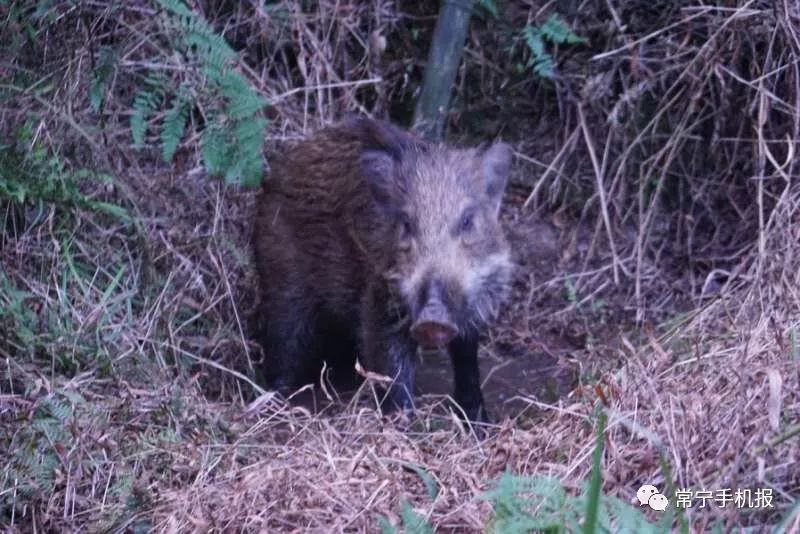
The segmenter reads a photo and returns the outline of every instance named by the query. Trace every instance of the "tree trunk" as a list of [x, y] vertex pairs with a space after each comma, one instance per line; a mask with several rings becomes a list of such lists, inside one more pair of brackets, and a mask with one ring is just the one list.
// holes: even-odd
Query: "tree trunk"
[[463, 50], [473, 6], [475, 0], [444, 0], [437, 21], [431, 45], [422, 88], [414, 115], [413, 128], [426, 138], [435, 141], [441, 139], [448, 110], [453, 86]]

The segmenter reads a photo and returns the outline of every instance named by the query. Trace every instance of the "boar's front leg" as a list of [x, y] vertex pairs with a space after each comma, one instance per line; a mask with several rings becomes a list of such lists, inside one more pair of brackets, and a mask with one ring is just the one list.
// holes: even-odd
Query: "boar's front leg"
[[409, 416], [413, 415], [414, 409], [413, 399], [415, 383], [415, 359], [417, 346], [408, 333], [408, 328], [402, 317], [389, 302], [384, 291], [374, 288], [367, 293], [362, 313], [362, 357], [367, 369], [393, 379], [382, 400], [381, 408], [385, 414], [400, 410]]
[[381, 407], [385, 414], [400, 410], [408, 416], [412, 416], [414, 411], [415, 361], [416, 346], [405, 336], [396, 334], [390, 334], [382, 338], [377, 347], [377, 354], [383, 354], [386, 359], [383, 374], [394, 379], [388, 389], [386, 398]]
[[455, 386], [454, 399], [460, 406], [469, 420], [476, 422], [490, 422], [485, 408], [481, 388], [480, 374], [477, 355], [478, 351], [478, 342], [476, 337], [470, 336], [458, 336], [449, 344], [449, 351], [453, 365]]
[[261, 344], [265, 352], [265, 360], [263, 370], [268, 388], [288, 394], [309, 377], [317, 347], [315, 343], [316, 334], [313, 322], [305, 309], [311, 306], [302, 306], [288, 299], [283, 299], [273, 295], [261, 308]]

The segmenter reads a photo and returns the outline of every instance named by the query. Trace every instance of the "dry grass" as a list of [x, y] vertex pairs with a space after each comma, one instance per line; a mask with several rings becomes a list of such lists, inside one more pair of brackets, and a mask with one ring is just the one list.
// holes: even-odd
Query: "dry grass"
[[[561, 229], [566, 243], [547, 280], [524, 272], [502, 338], [557, 331], [601, 299], [613, 310], [614, 327], [583, 320], [584, 335], [606, 342], [569, 350], [581, 368], [580, 386], [554, 403], [527, 396], [528, 413], [499, 421], [484, 440], [458, 425], [439, 398], [427, 398], [411, 426], [378, 417], [368, 383], [355, 400], [312, 413], [259, 388], [255, 372], [262, 355], [248, 339], [256, 295], [249, 248], [252, 193], [207, 179], [200, 164], [197, 132], [190, 133], [170, 166], [157, 159], [158, 149], [133, 150], [128, 125], [132, 95], [154, 60], [177, 81], [198, 82], [196, 66], [180, 54], [164, 54], [152, 5], [136, 1], [117, 8], [100, 1], [45, 9], [47, 18], [33, 22], [37, 44], [16, 56], [0, 53], [2, 134], [8, 143], [26, 121], [31, 127], [23, 149], [43, 148], [70, 169], [96, 168], [115, 177], [112, 185], [82, 178], [76, 187], [85, 198], [123, 205], [131, 219], [116, 217], [62, 200], [28, 204], [19, 231], [7, 225], [0, 243], [0, 441], [7, 450], [0, 472], [0, 526], [11, 531], [228, 531], [375, 531], [382, 515], [396, 522], [404, 498], [439, 531], [482, 531], [494, 512], [481, 496], [503, 471], [555, 477], [575, 494], [589, 478], [597, 403], [609, 414], [602, 467], [604, 492], [630, 502], [640, 484], [709, 490], [771, 488], [775, 508], [764, 511], [709, 506], [685, 511], [693, 530], [751, 526], [765, 530], [785, 519], [787, 532], [800, 531], [800, 345], [800, 191], [795, 153], [800, 133], [800, 14], [792, 1], [740, 0], [724, 7], [695, 2], [662, 10], [637, 0], [589, 1], [565, 17], [591, 44], [556, 50], [559, 77], [548, 83], [513, 68], [528, 57], [520, 43], [510, 52], [506, 29], [542, 23], [553, 7], [542, 2], [502, 2], [500, 19], [476, 20], [457, 87], [451, 134], [466, 139], [500, 132], [517, 147], [516, 182], [528, 185], [528, 202], [510, 221], [521, 226], [531, 213]], [[432, 18], [401, 2], [327, 2], [303, 12], [292, 1], [275, 4], [207, 2], [198, 6], [243, 56], [237, 67], [271, 104], [267, 149], [351, 111], [402, 117], [418, 83]], [[102, 46], [112, 47], [120, 58], [100, 112], [88, 106], [94, 62]], [[12, 219], [12, 207], [0, 196], [0, 223]], [[572, 302], [558, 297], [569, 279], [577, 296]], [[9, 15], [3, 34], [26, 34]], [[439, 490], [432, 499], [430, 478]]]

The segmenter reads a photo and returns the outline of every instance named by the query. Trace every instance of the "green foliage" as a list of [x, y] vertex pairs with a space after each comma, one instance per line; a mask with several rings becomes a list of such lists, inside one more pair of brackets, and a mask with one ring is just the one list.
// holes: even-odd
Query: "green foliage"
[[[75, 416], [76, 403], [87, 404], [81, 396], [73, 392], [68, 399], [64, 394], [53, 394], [40, 400], [32, 414], [30, 424], [23, 427], [13, 436], [2, 436], [9, 451], [13, 451], [7, 480], [12, 481], [17, 493], [28, 497], [47, 495], [56, 481], [57, 471], [64, 467], [61, 461], [61, 454], [69, 449], [74, 438], [68, 427]], [[0, 507], [5, 508], [14, 504], [13, 492], [5, 491], [0, 494]]]
[[0, 14], [4, 30], [3, 37], [9, 40], [3, 44], [18, 54], [23, 52], [23, 48], [30, 48], [36, 45], [37, 32], [51, 23], [54, 18], [52, 11], [53, 0], [38, 0], [35, 5], [30, 0], [24, 1], [2, 0], [0, 4]]
[[109, 47], [103, 47], [99, 49], [97, 64], [92, 73], [92, 78], [90, 88], [90, 105], [93, 111], [98, 112], [101, 108], [108, 84], [116, 68], [117, 58], [113, 50]]
[[[640, 510], [613, 496], [607, 496], [602, 493], [602, 464], [606, 419], [605, 412], [597, 410], [598, 421], [597, 436], [590, 479], [583, 492], [577, 496], [571, 495], [558, 480], [546, 477], [533, 477], [517, 476], [507, 472], [499, 478], [494, 488], [481, 497], [490, 502], [494, 510], [494, 515], [487, 524], [486, 532], [502, 534], [523, 534], [535, 531], [556, 534], [576, 533], [613, 532], [656, 534], [671, 532], [670, 526], [675, 516], [674, 509], [670, 509], [659, 524], [650, 523]], [[402, 500], [400, 514], [401, 524], [399, 528], [392, 525], [387, 517], [379, 517], [379, 526], [383, 534], [395, 534], [399, 532], [426, 534], [434, 531], [423, 515], [416, 512], [407, 501]], [[438, 488], [430, 474], [415, 465], [403, 463], [403, 466], [417, 473], [425, 483], [431, 500], [436, 498]]]
[[93, 200], [82, 193], [78, 187], [81, 182], [87, 180], [111, 181], [110, 177], [83, 169], [75, 171], [68, 169], [62, 159], [46, 150], [41, 144], [32, 141], [33, 135], [30, 125], [26, 125], [19, 130], [16, 143], [0, 145], [0, 201], [7, 200], [18, 205], [32, 204], [41, 212], [45, 203], [52, 203], [64, 206], [76, 207], [109, 214], [124, 220], [129, 220], [127, 212], [119, 206], [105, 202]]
[[578, 302], [577, 287], [576, 289], [575, 284], [571, 277], [567, 277], [564, 282], [565, 296], [567, 301], [574, 304]]
[[[552, 533], [605, 532], [657, 533], [670, 532], [668, 525], [650, 523], [641, 511], [617, 498], [593, 493], [590, 488], [577, 497], [568, 494], [561, 484], [556, 480], [544, 477], [519, 477], [506, 472], [499, 480], [495, 488], [484, 495], [491, 502], [495, 513], [488, 526], [488, 532], [509, 534], [536, 531]], [[596, 506], [596, 515], [590, 518], [585, 512]]]
[[576, 44], [585, 43], [586, 39], [580, 37], [574, 33], [558, 15], [553, 13], [539, 29], [543, 37], [556, 44]]
[[552, 54], [548, 51], [545, 42], [549, 42], [553, 44], [576, 44], [585, 43], [587, 40], [577, 35], [555, 12], [540, 26], [525, 26], [522, 31], [522, 37], [531, 54], [528, 65], [538, 76], [549, 79], [554, 78], [554, 62]]
[[383, 517], [379, 518], [379, 524], [382, 534], [396, 534], [403, 531], [406, 534], [433, 534], [434, 530], [423, 515], [417, 513], [406, 500], [402, 500], [400, 516], [401, 516], [402, 530], [400, 531], [392, 525], [387, 518]]
[[598, 426], [595, 449], [593, 456], [593, 465], [587, 497], [584, 530], [585, 534], [592, 534], [596, 529], [598, 522], [598, 514], [601, 496], [602, 472], [602, 458], [604, 445], [606, 421], [607, 417], [605, 413], [598, 408]]
[[14, 283], [2, 269], [0, 269], [0, 349], [5, 353], [9, 353], [19, 358], [23, 353], [33, 354], [45, 348], [40, 326], [41, 323], [32, 305], [38, 301], [35, 295]]
[[237, 56], [221, 35], [217, 34], [205, 20], [179, 0], [156, 0], [163, 9], [162, 25], [173, 49], [189, 59], [191, 67], [188, 78], [180, 87], [157, 71], [148, 73], [144, 87], [134, 98], [131, 130], [135, 145], [139, 147], [144, 145], [148, 126], [160, 108], [169, 105], [160, 121], [160, 138], [163, 159], [167, 161], [172, 159], [184, 135], [195, 108], [202, 114], [204, 122], [201, 139], [203, 163], [210, 175], [223, 177], [228, 182], [251, 186], [259, 183], [262, 176], [262, 151], [266, 121], [260, 114], [266, 102], [233, 67]]
[[615, 497], [603, 495], [601, 491], [602, 472], [601, 467], [605, 422], [605, 414], [600, 414], [590, 483], [580, 496], [569, 495], [560, 482], [552, 478], [515, 476], [507, 472], [500, 477], [495, 488], [487, 492], [483, 497], [491, 503], [495, 514], [488, 525], [487, 532], [510, 534], [538, 531], [549, 533], [607, 532], [654, 533], [670, 532], [671, 514], [666, 514], [662, 524], [651, 524], [640, 511]]
[[[551, 530], [557, 533], [559, 526], [564, 526], [576, 521], [574, 508], [568, 506], [568, 495], [558, 481], [542, 477], [531, 478], [515, 476], [506, 472], [500, 477], [495, 488], [483, 496], [492, 503], [495, 514], [489, 525], [489, 532], [504, 532], [508, 533], [527, 532], [532, 529]], [[528, 512], [534, 503], [538, 503], [539, 509], [535, 516]]]
[[138, 92], [134, 98], [133, 105], [133, 112], [130, 121], [131, 131], [135, 146], [140, 147], [144, 146], [145, 138], [148, 126], [148, 120], [161, 105], [165, 97], [167, 79], [159, 72], [152, 72], [145, 78], [145, 88]]
[[189, 106], [190, 100], [185, 92], [179, 91], [173, 100], [172, 105], [165, 114], [161, 130], [162, 156], [165, 161], [171, 161], [176, 151], [185, 129], [189, 116]]
[[[131, 222], [128, 212], [116, 204], [96, 200], [84, 192], [87, 181], [109, 182], [109, 177], [84, 170], [72, 170], [56, 155], [34, 140], [31, 126], [27, 125], [19, 128], [15, 142], [0, 146], [0, 213], [10, 215], [12, 224], [0, 217], [0, 239], [16, 239], [24, 230], [37, 227], [43, 220], [48, 219], [48, 229], [58, 236], [50, 247], [55, 262], [63, 262], [66, 268], [58, 271], [58, 294], [50, 295], [29, 291], [29, 286], [15, 278], [13, 270], [7, 272], [0, 268], [0, 344], [1, 352], [46, 361], [48, 370], [72, 373], [80, 368], [83, 361], [97, 361], [100, 349], [99, 340], [112, 334], [112, 330], [94, 333], [90, 330], [84, 330], [72, 308], [72, 296], [77, 292], [83, 297], [97, 295], [100, 306], [104, 306], [118, 288], [122, 272], [98, 272], [97, 265], [88, 265], [84, 251], [78, 250], [79, 259], [75, 257], [73, 230], [84, 217], [76, 216], [77, 210], [88, 210], [111, 216], [116, 221]], [[52, 267], [38, 254], [34, 253], [28, 260], [34, 265], [41, 261]], [[104, 292], [101, 285], [107, 281], [111, 277]], [[114, 264], [102, 266], [113, 270]], [[98, 224], [103, 218], [93, 218]]]
[[[128, 512], [121, 504], [130, 501], [133, 490], [133, 478], [125, 467], [117, 465], [106, 471], [111, 463], [107, 456], [108, 451], [97, 442], [109, 426], [109, 414], [87, 399], [73, 387], [55, 387], [52, 392], [42, 395], [42, 383], [39, 379], [29, 380], [20, 375], [14, 383], [24, 385], [23, 397], [34, 400], [26, 412], [20, 412], [19, 416], [26, 419], [28, 424], [0, 427], [0, 445], [5, 454], [6, 460], [3, 475], [3, 489], [0, 493], [0, 521], [11, 516], [14, 508], [18, 518], [30, 513], [30, 508], [34, 502], [46, 502], [70, 484], [84, 476], [101, 478], [107, 482], [104, 499], [108, 520], [111, 525], [119, 515]], [[87, 438], [93, 431], [95, 436]]]
[[[0, 329], [4, 332], [14, 332], [17, 339], [25, 346], [30, 346], [34, 343], [36, 318], [34, 312], [25, 305], [26, 300], [33, 296], [28, 292], [20, 289], [13, 285], [4, 272], [0, 269]], [[0, 341], [4, 340], [0, 335]]]
[[[432, 534], [433, 530], [425, 517], [415, 512], [409, 503], [404, 499], [401, 503], [401, 509], [400, 514], [402, 526], [402, 531], [408, 534]], [[398, 462], [403, 468], [414, 472], [423, 482], [430, 500], [434, 501], [438, 495], [439, 489], [437, 482], [431, 474], [422, 467], [416, 464], [405, 462]], [[393, 534], [398, 532], [397, 530], [386, 517], [379, 517], [379, 525], [383, 534]]]
[[499, 14], [499, 11], [495, 0], [478, 0], [478, 6], [494, 18], [497, 18]]
[[793, 505], [785, 516], [780, 522], [773, 532], [778, 533], [784, 533], [789, 532], [792, 525], [797, 525], [797, 521], [800, 516], [800, 499], [796, 499]]

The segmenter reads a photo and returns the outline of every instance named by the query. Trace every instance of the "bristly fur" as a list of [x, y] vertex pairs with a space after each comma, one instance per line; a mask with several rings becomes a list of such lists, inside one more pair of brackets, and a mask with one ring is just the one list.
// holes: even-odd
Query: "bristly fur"
[[411, 409], [416, 345], [408, 330], [424, 305], [429, 292], [435, 290], [455, 324], [460, 341], [449, 348], [456, 368], [457, 393], [471, 418], [485, 418], [480, 391], [469, 384], [477, 380], [477, 336], [494, 320], [507, 297], [511, 268], [509, 249], [497, 217], [510, 163], [510, 149], [502, 144], [474, 149], [458, 149], [426, 143], [393, 125], [365, 119], [354, 119], [322, 130], [288, 150], [275, 160], [259, 200], [254, 244], [261, 285], [262, 341], [266, 354], [266, 374], [276, 387], [293, 387], [313, 377], [323, 359], [338, 369], [352, 370], [356, 354], [368, 369], [397, 378], [390, 395], [396, 406]]

